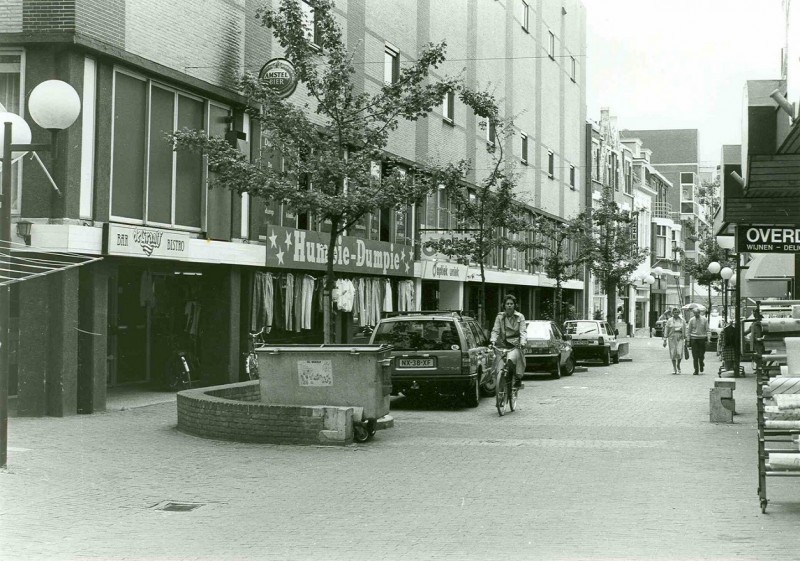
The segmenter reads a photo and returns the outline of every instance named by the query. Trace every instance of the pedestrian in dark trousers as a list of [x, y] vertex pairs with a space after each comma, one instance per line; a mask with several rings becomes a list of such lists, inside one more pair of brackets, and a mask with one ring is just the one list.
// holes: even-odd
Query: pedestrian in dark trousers
[[694, 317], [689, 320], [688, 325], [688, 334], [692, 353], [694, 370], [693, 374], [696, 375], [704, 373], [704, 357], [706, 350], [706, 343], [710, 340], [710, 335], [707, 318], [705, 318], [699, 308], [693, 309]]

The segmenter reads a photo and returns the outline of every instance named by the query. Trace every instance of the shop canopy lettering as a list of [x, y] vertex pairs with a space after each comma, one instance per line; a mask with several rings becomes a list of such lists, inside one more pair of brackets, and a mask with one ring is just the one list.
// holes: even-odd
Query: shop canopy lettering
[[738, 226], [737, 249], [740, 252], [763, 253], [800, 253], [800, 228], [777, 226]]
[[[360, 273], [399, 276], [411, 276], [413, 262], [413, 249], [409, 246], [345, 236], [339, 236], [334, 249], [334, 270]], [[305, 230], [270, 226], [268, 229], [266, 267], [325, 270], [327, 263], [329, 234]]]

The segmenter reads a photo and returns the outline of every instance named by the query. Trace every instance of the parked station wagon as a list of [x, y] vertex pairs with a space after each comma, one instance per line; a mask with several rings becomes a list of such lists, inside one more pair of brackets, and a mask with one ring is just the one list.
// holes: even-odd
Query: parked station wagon
[[394, 347], [392, 354], [392, 393], [413, 397], [423, 394], [445, 394], [461, 396], [468, 407], [478, 407], [481, 390], [485, 395], [493, 395], [496, 383], [492, 374], [492, 364], [488, 350], [489, 340], [474, 318], [463, 316], [459, 312], [439, 311], [399, 312], [381, 320], [375, 328], [370, 343], [375, 344], [388, 344]]
[[570, 320], [565, 322], [564, 327], [565, 333], [571, 336], [572, 347], [576, 360], [599, 359], [605, 365], [612, 363], [618, 363], [621, 356], [628, 354], [628, 343], [619, 341], [615, 330], [605, 320]]

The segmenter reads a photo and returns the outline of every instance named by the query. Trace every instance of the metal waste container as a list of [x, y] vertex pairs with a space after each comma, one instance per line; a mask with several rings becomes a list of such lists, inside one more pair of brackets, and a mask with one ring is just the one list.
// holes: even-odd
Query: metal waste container
[[391, 345], [363, 345], [331, 344], [313, 345], [291, 344], [287, 345], [265, 345], [256, 349], [259, 361], [261, 402], [274, 405], [331, 405], [363, 408], [362, 418], [355, 424], [356, 440], [363, 441], [374, 435], [377, 419], [388, 414], [390, 409], [391, 377]]

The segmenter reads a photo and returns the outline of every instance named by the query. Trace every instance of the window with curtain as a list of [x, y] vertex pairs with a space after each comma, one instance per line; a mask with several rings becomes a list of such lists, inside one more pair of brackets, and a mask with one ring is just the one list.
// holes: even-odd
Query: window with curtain
[[[21, 98], [21, 80], [22, 52], [0, 51], [0, 102], [7, 112], [22, 115]], [[12, 213], [19, 213], [19, 201], [21, 188], [22, 168], [22, 159], [20, 159], [11, 166], [12, 200]]]

